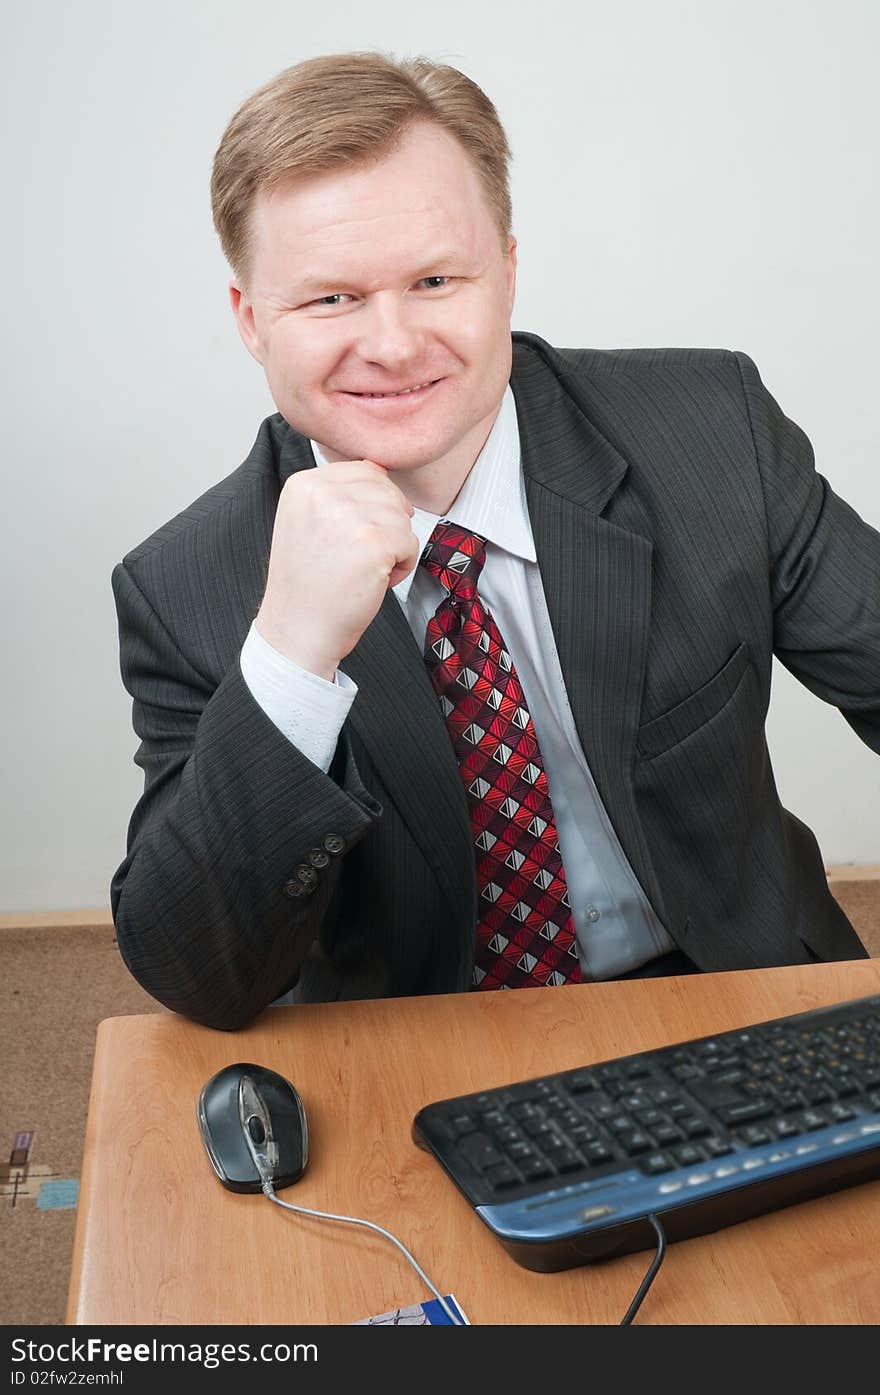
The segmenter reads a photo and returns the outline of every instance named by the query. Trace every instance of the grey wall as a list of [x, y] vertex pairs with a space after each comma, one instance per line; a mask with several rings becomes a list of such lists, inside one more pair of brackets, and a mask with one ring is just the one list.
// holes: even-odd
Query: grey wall
[[[880, 7], [868, 0], [739, 0], [738, 4], [676, 0], [551, 0], [545, 4], [451, 0], [431, 10], [395, 0], [308, 7], [268, 0], [40, 3], [16, 1], [5, 8], [4, 136], [4, 494], [2, 558], [5, 603], [0, 911], [103, 904], [139, 785], [127, 697], [119, 682], [109, 572], [122, 553], [240, 461], [272, 404], [258, 368], [239, 342], [226, 301], [225, 268], [211, 225], [207, 185], [213, 151], [234, 106], [280, 68], [313, 54], [361, 47], [424, 54], [461, 66], [493, 95], [512, 140], [520, 277], [515, 324], [563, 345], [723, 345], [751, 353], [771, 391], [811, 437], [823, 472], [866, 518], [880, 525], [875, 329], [878, 320], [877, 57]], [[827, 861], [880, 862], [880, 767], [842, 720], [779, 672], [768, 730], [784, 800], [816, 829]]]

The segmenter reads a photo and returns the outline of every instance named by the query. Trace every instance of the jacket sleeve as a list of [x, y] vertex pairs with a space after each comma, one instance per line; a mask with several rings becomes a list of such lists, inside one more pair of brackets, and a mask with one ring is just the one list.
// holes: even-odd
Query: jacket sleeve
[[216, 688], [184, 655], [123, 562], [112, 573], [120, 630], [120, 657], [123, 680], [133, 699], [133, 723], [141, 744], [135, 758], [144, 771], [146, 785], [130, 822], [126, 857], [112, 881], [111, 900], [119, 947], [126, 965], [145, 989], [166, 1006], [211, 1027], [233, 1030], [244, 1025], [295, 981], [300, 963], [315, 939], [339, 876], [345, 851], [363, 836], [382, 809], [361, 783], [343, 736], [329, 777], [285, 739], [251, 696], [236, 660]]
[[771, 570], [770, 579], [774, 617], [774, 652], [781, 662], [816, 695], [839, 708], [848, 722], [867, 745], [880, 754], [880, 534], [833, 492], [824, 478], [815, 471], [813, 450], [804, 432], [784, 414], [764, 386], [753, 362], [745, 354], [737, 353], [765, 500]]

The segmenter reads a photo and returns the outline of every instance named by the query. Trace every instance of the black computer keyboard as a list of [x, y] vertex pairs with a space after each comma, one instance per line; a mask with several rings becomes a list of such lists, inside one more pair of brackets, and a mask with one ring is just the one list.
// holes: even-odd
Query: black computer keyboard
[[488, 1227], [522, 1266], [547, 1272], [654, 1246], [657, 1237], [646, 1217], [656, 1214], [670, 1241], [700, 1234], [809, 1198], [880, 1177], [880, 994], [679, 1044], [426, 1105], [412, 1122], [415, 1142], [433, 1153]]

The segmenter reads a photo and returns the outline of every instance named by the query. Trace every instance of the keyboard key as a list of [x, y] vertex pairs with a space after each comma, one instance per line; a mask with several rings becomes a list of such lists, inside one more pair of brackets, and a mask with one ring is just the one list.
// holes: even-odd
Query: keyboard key
[[666, 1145], [682, 1140], [683, 1136], [680, 1130], [676, 1126], [669, 1124], [654, 1127], [652, 1131], [657, 1142], [665, 1146]]
[[812, 1083], [804, 1087], [804, 1095], [809, 1104], [816, 1105], [831, 1101], [834, 1097], [833, 1093], [827, 1085], [820, 1083]]
[[517, 1172], [508, 1164], [500, 1164], [489, 1169], [487, 1175], [487, 1179], [496, 1190], [500, 1190], [519, 1185], [521, 1180]]
[[835, 1084], [836, 1092], [839, 1098], [846, 1098], [860, 1093], [862, 1088], [861, 1083], [855, 1075], [853, 1075], [835, 1079]]
[[562, 1174], [584, 1169], [584, 1160], [580, 1153], [573, 1149], [568, 1148], [555, 1153], [552, 1160], [558, 1172]]
[[585, 1111], [591, 1117], [602, 1120], [606, 1120], [619, 1112], [618, 1106], [612, 1103], [606, 1098], [600, 1094], [596, 1099], [590, 1101], [588, 1107]]
[[569, 1146], [566, 1140], [557, 1133], [550, 1133], [537, 1140], [542, 1151], [550, 1156], [555, 1161], [554, 1154], [567, 1149]]
[[506, 1150], [509, 1157], [518, 1162], [525, 1159], [537, 1156], [537, 1152], [534, 1146], [523, 1141], [521, 1142], [515, 1142], [509, 1145]]
[[679, 1127], [689, 1139], [699, 1138], [711, 1133], [711, 1127], [704, 1119], [698, 1116], [693, 1115], [679, 1118], [677, 1122]]
[[703, 1139], [701, 1145], [706, 1151], [710, 1157], [719, 1157], [724, 1156], [732, 1151], [732, 1144], [728, 1141], [717, 1135], [712, 1135]]
[[645, 1077], [650, 1074], [650, 1066], [643, 1060], [638, 1058], [629, 1062], [626, 1068], [626, 1075], [631, 1080]]
[[718, 1110], [720, 1116], [726, 1124], [732, 1126], [767, 1117], [774, 1112], [771, 1103], [765, 1100], [755, 1100], [729, 1106]]
[[630, 1093], [620, 1098], [620, 1103], [623, 1108], [629, 1111], [638, 1111], [642, 1109], [649, 1103], [648, 1098], [646, 1093]]
[[521, 1130], [514, 1126], [510, 1125], [505, 1125], [504, 1127], [494, 1129], [493, 1132], [497, 1141], [506, 1147], [513, 1143], [523, 1141], [524, 1136]]
[[638, 1116], [639, 1124], [647, 1128], [650, 1128], [655, 1125], [660, 1125], [666, 1122], [666, 1117], [661, 1110], [654, 1108], [640, 1109]]
[[546, 1135], [551, 1134], [555, 1131], [552, 1123], [545, 1118], [530, 1118], [522, 1122], [524, 1131], [529, 1137], [539, 1139]]
[[513, 1086], [508, 1087], [513, 1104], [517, 1106], [524, 1104], [541, 1102], [543, 1098], [543, 1093], [538, 1087], [536, 1082], [527, 1082]]
[[555, 1118], [557, 1123], [567, 1131], [573, 1128], [581, 1127], [583, 1123], [583, 1116], [576, 1111], [569, 1109], [555, 1111]]
[[481, 1117], [482, 1125], [493, 1130], [506, 1125], [507, 1121], [506, 1115], [501, 1110], [493, 1109], [483, 1113]]
[[520, 1122], [546, 1118], [545, 1110], [538, 1104], [531, 1100], [514, 1102], [510, 1107], [508, 1113]]
[[671, 1073], [675, 1079], [681, 1082], [690, 1082], [690, 1081], [703, 1078], [703, 1070], [696, 1065], [690, 1062], [685, 1062], [679, 1065], [673, 1065], [671, 1068]]
[[825, 1127], [829, 1121], [820, 1110], [806, 1110], [799, 1117], [799, 1121], [804, 1131], [811, 1131]]
[[622, 1131], [618, 1136], [618, 1140], [621, 1146], [629, 1156], [635, 1156], [654, 1148], [654, 1140], [644, 1132], [639, 1130]]
[[798, 1092], [793, 1090], [778, 1090], [776, 1093], [776, 1102], [778, 1107], [785, 1111], [802, 1108], [804, 1101]]
[[670, 1170], [676, 1166], [676, 1161], [664, 1152], [655, 1152], [641, 1158], [639, 1165], [640, 1169], [648, 1175], [657, 1175]]
[[607, 1120], [607, 1126], [613, 1130], [617, 1135], [631, 1130], [634, 1126], [634, 1122], [628, 1114], [619, 1112]]
[[827, 1113], [831, 1121], [836, 1122], [845, 1122], [856, 1117], [855, 1111], [847, 1105], [837, 1102], [828, 1105]]
[[534, 1158], [523, 1161], [519, 1166], [521, 1172], [526, 1180], [532, 1182], [549, 1178], [556, 1174], [553, 1167], [548, 1161], [543, 1159]]
[[728, 1086], [738, 1084], [747, 1078], [745, 1071], [738, 1062], [735, 1066], [731, 1066], [724, 1070], [715, 1077], [714, 1084], [716, 1087], [724, 1085]]
[[617, 1100], [626, 1093], [629, 1088], [627, 1082], [621, 1079], [610, 1079], [603, 1082], [603, 1088], [607, 1096], [611, 1099]]
[[571, 1094], [582, 1094], [594, 1092], [599, 1088], [598, 1082], [592, 1071], [577, 1071], [566, 1077], [564, 1084]]
[[727, 1079], [720, 1076], [711, 1077], [703, 1081], [693, 1082], [689, 1087], [690, 1091], [700, 1103], [709, 1109], [716, 1111], [743, 1102], [742, 1086], [739, 1079], [740, 1073], [736, 1072], [736, 1079]]
[[459, 1113], [447, 1121], [457, 1136], [462, 1136], [468, 1133], [475, 1132], [479, 1129], [479, 1121], [473, 1116], [466, 1113]]
[[705, 1161], [705, 1154], [701, 1147], [691, 1144], [682, 1144], [673, 1150], [675, 1156], [679, 1163], [684, 1166], [689, 1166], [699, 1162]]
[[587, 1144], [583, 1149], [584, 1154], [591, 1164], [598, 1164], [613, 1160], [616, 1155], [611, 1148], [599, 1141], [595, 1141]]
[[595, 1141], [598, 1137], [598, 1131], [594, 1126], [584, 1123], [571, 1128], [567, 1131], [569, 1136], [572, 1141], [579, 1145], [589, 1142]]
[[467, 1134], [459, 1142], [459, 1149], [462, 1155], [475, 1167], [481, 1171], [487, 1171], [491, 1167], [502, 1163], [506, 1161], [501, 1153], [486, 1134]]
[[779, 1118], [770, 1125], [778, 1139], [790, 1137], [798, 1134], [800, 1130], [796, 1122], [792, 1119]]
[[616, 1064], [607, 1064], [599, 1067], [598, 1073], [604, 1089], [609, 1082], [615, 1082], [623, 1079], [623, 1065], [614, 1063]]
[[764, 1126], [752, 1125], [739, 1130], [739, 1136], [743, 1142], [750, 1146], [756, 1146], [771, 1141], [772, 1134]]

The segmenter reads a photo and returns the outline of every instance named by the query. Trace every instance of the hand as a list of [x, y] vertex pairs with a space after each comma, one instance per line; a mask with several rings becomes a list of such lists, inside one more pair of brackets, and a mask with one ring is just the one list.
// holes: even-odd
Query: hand
[[406, 577], [418, 562], [418, 540], [409, 526], [414, 510], [385, 469], [370, 460], [332, 463], [293, 474], [282, 488], [275, 520], [266, 590], [255, 625], [267, 642], [305, 669], [332, 681], [339, 661], [352, 650], [380, 608], [387, 589]]

